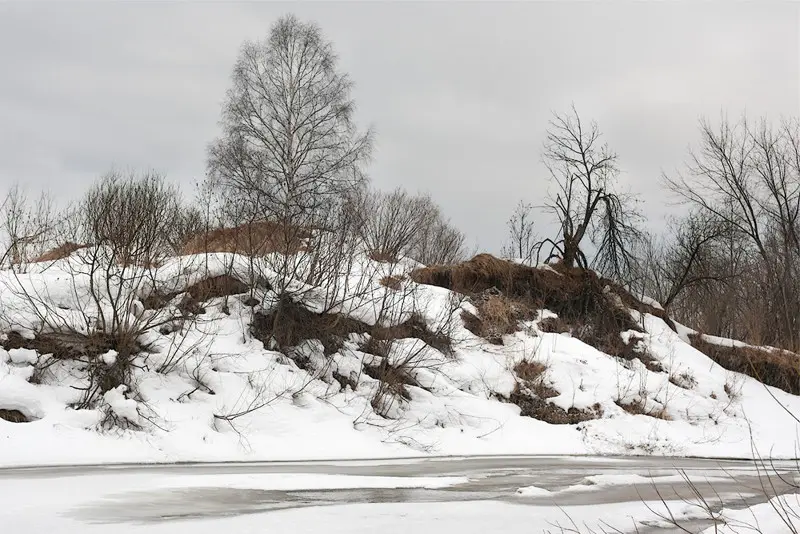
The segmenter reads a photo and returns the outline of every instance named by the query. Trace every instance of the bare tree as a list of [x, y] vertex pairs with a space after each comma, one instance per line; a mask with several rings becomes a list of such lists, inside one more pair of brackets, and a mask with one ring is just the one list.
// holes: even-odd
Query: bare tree
[[449, 221], [444, 219], [437, 207], [437, 215], [430, 224], [423, 227], [410, 256], [424, 265], [444, 265], [456, 263], [465, 260], [467, 253], [465, 246], [465, 235]]
[[521, 260], [525, 264], [532, 264], [535, 260], [537, 245], [537, 238], [534, 230], [533, 207], [529, 204], [520, 201], [511, 216], [507, 222], [508, 230], [508, 241], [503, 248], [503, 255], [508, 258]]
[[367, 249], [374, 258], [388, 259], [393, 261], [410, 253], [419, 237], [419, 232], [423, 227], [432, 223], [436, 216], [436, 208], [428, 196], [412, 196], [400, 187], [388, 193], [374, 190], [367, 193], [363, 208], [365, 219], [362, 232]]
[[594, 249], [593, 266], [607, 275], [619, 277], [632, 269], [635, 258], [632, 253], [634, 243], [641, 235], [636, 223], [639, 216], [627, 197], [617, 191], [618, 170], [616, 154], [605, 144], [601, 144], [601, 133], [595, 121], [587, 124], [582, 121], [574, 106], [569, 114], [557, 114], [550, 123], [544, 147], [544, 161], [558, 190], [546, 206], [557, 216], [560, 230], [559, 239], [546, 241], [552, 248], [550, 257], [558, 256], [566, 267], [576, 265], [586, 268], [589, 264], [583, 246], [587, 235]]
[[364, 221], [361, 228], [361, 234], [368, 250], [373, 257], [393, 261], [401, 257], [410, 257], [426, 265], [452, 263], [462, 260], [464, 255], [464, 235], [444, 219], [440, 207], [427, 195], [412, 195], [399, 188], [387, 193], [376, 191], [368, 192], [360, 209], [364, 215]]
[[13, 268], [18, 268], [42, 255], [54, 242], [58, 217], [53, 206], [52, 199], [47, 193], [43, 193], [37, 198], [31, 202], [24, 190], [18, 185], [14, 185], [10, 190], [4, 200], [1, 208], [2, 212], [2, 225], [6, 241], [5, 249], [0, 264], [5, 264], [8, 260]]
[[680, 219], [673, 219], [669, 226], [669, 234], [666, 238], [658, 239], [652, 235], [645, 236], [641, 243], [642, 250], [637, 254], [639, 261], [637, 285], [643, 294], [653, 297], [666, 308], [670, 308], [682, 296], [688, 292], [696, 294], [700, 291], [710, 289], [711, 285], [729, 283], [733, 277], [730, 273], [723, 272], [718, 269], [717, 261], [720, 256], [721, 239], [727, 234], [727, 227], [723, 221], [710, 217], [704, 213], [692, 213]]
[[706, 119], [700, 122], [701, 141], [699, 147], [691, 152], [686, 172], [665, 177], [666, 183], [680, 198], [694, 206], [697, 212], [726, 224], [732, 234], [728, 240], [736, 243], [736, 255], [743, 257], [742, 275], [737, 280], [736, 295], [731, 297], [738, 305], [737, 312], [724, 327], [727, 335], [773, 344], [792, 349], [800, 348], [800, 286], [797, 281], [800, 269], [800, 125], [797, 120], [786, 120], [776, 127], [762, 120], [754, 124], [744, 119], [731, 124], [724, 116], [716, 126]]
[[347, 75], [337, 70], [337, 59], [331, 43], [325, 40], [316, 24], [301, 22], [293, 16], [286, 16], [277, 21], [264, 41], [244, 43], [234, 68], [232, 80], [222, 111], [222, 135], [209, 148], [208, 169], [235, 227], [251, 228], [256, 222], [273, 224], [268, 251], [262, 251], [260, 265], [272, 275], [271, 286], [280, 297], [297, 298], [296, 291], [305, 291], [296, 282], [320, 282], [322, 274], [328, 274], [331, 280], [340, 276], [349, 260], [347, 250], [339, 250], [332, 258], [330, 243], [343, 243], [340, 227], [348, 201], [366, 182], [361, 166], [369, 158], [372, 134], [359, 132], [353, 119], [354, 103], [350, 96], [352, 84]]

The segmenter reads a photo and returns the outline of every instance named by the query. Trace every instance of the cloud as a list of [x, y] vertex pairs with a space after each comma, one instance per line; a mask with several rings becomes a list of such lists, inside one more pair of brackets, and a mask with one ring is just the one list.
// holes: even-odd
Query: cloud
[[539, 205], [547, 189], [547, 176], [538, 159], [549, 114], [575, 103], [583, 115], [597, 119], [608, 141], [620, 155], [626, 185], [643, 196], [645, 209], [656, 222], [669, 211], [657, 180], [662, 171], [678, 167], [695, 135], [698, 115], [717, 116], [721, 110], [773, 116], [798, 112], [798, 18], [795, 4], [717, 3], [325, 3], [303, 4], [231, 3], [4, 3], [0, 6], [0, 187], [16, 181], [49, 188], [66, 199], [77, 195], [110, 166], [155, 168], [186, 185], [204, 175], [205, 147], [217, 133], [217, 120], [234, 59], [243, 40], [262, 38], [277, 17], [291, 10], [302, 18], [315, 20], [335, 43], [342, 67], [354, 78], [359, 122], [377, 129], [377, 148], [370, 172], [376, 185], [430, 191], [449, 215], [480, 247], [498, 252], [505, 232], [505, 220], [520, 198]]

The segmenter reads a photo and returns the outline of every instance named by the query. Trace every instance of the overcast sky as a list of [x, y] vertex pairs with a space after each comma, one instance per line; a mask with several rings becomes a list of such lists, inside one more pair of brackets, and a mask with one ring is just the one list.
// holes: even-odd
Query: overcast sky
[[794, 3], [560, 2], [534, 3], [306, 3], [300, 4], [148, 2], [144, 3], [56, 2], [0, 1], [0, 188], [17, 181], [32, 189], [47, 188], [61, 198], [73, 198], [109, 167], [156, 168], [190, 189], [204, 174], [206, 146], [218, 132], [219, 109], [238, 50], [243, 40], [263, 38], [276, 18], [288, 12], [318, 23], [339, 52], [341, 66], [354, 80], [359, 123], [375, 127], [378, 145], [368, 172], [378, 187], [428, 191], [479, 248], [498, 251], [505, 234], [505, 221], [518, 200], [540, 203], [547, 191], [547, 177], [540, 163], [541, 146], [550, 112], [566, 110], [573, 101], [584, 118], [596, 118], [610, 145], [618, 152], [625, 185], [643, 197], [642, 207], [656, 228], [672, 206], [659, 186], [659, 175], [680, 166], [695, 135], [699, 115], [762, 116], [799, 115], [798, 8]]

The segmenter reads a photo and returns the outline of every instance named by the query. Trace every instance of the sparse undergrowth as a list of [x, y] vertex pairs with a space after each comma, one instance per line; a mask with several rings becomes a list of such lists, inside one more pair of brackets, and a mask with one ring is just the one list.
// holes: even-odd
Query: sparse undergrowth
[[637, 399], [627, 402], [616, 401], [615, 403], [627, 413], [635, 415], [644, 415], [658, 419], [665, 420], [671, 420], [671, 417], [669, 416], [665, 407], [647, 409], [645, 401], [637, 398]]
[[499, 345], [503, 345], [503, 336], [517, 331], [521, 321], [533, 319], [534, 313], [531, 308], [504, 296], [498, 292], [487, 292], [472, 299], [473, 303], [478, 311], [477, 315], [467, 311], [462, 311], [462, 318], [466, 328], [476, 335], [485, 339], [491, 343]]
[[545, 380], [546, 366], [540, 362], [523, 361], [514, 366], [514, 371], [518, 378], [518, 382], [506, 401], [517, 405], [520, 409], [520, 415], [535, 418], [553, 424], [574, 424], [602, 417], [602, 410], [598, 403], [588, 409], [582, 410], [572, 407], [566, 410], [547, 401], [547, 399], [558, 396], [559, 392], [552, 388]]
[[694, 376], [690, 371], [686, 370], [678, 374], [671, 374], [669, 378], [670, 383], [678, 387], [688, 390], [694, 389], [697, 385], [697, 381]]
[[750, 376], [763, 383], [796, 395], [800, 395], [800, 356], [792, 352], [783, 350], [745, 346], [721, 345], [706, 341], [700, 334], [691, 334], [689, 338], [693, 347], [702, 352], [725, 369]]
[[547, 401], [547, 400], [523, 391], [518, 386], [511, 394], [507, 400], [512, 403], [520, 407], [520, 415], [525, 416], [544, 421], [551, 424], [576, 424], [595, 419], [601, 418], [603, 413], [600, 405], [596, 404], [589, 408], [583, 410], [572, 407], [566, 410]]
[[351, 334], [368, 334], [371, 340], [377, 341], [410, 338], [420, 339], [428, 345], [446, 354], [450, 353], [452, 349], [450, 336], [443, 332], [433, 332], [420, 316], [415, 314], [402, 323], [390, 326], [377, 325], [373, 326], [341, 314], [331, 313], [315, 313], [298, 303], [287, 299], [274, 309], [266, 313], [260, 312], [254, 314], [251, 331], [256, 338], [267, 344], [273, 339], [280, 348], [295, 347], [305, 340], [318, 339], [323, 345], [327, 356], [338, 351]]

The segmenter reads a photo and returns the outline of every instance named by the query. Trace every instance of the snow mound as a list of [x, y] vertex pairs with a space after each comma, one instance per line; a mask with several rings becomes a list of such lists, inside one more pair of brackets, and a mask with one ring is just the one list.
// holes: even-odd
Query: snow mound
[[[301, 327], [298, 344], [283, 350], [271, 332], [254, 329], [257, 317], [267, 317], [278, 303], [269, 280], [253, 287], [252, 294], [202, 297], [191, 320], [173, 321], [147, 331], [138, 341], [142, 351], [129, 357], [107, 347], [76, 357], [36, 348], [36, 340], [53, 332], [54, 324], [90, 341], [96, 303], [88, 296], [89, 277], [77, 273], [71, 256], [15, 274], [0, 271], [0, 283], [10, 290], [0, 293], [2, 332], [16, 332], [15, 343], [26, 347], [0, 351], [0, 409], [19, 410], [35, 422], [23, 426], [0, 421], [0, 465], [67, 463], [375, 458], [437, 454], [653, 454], [748, 457], [756, 450], [773, 456], [794, 457], [796, 422], [789, 413], [800, 414], [800, 398], [727, 370], [688, 343], [688, 329], [671, 323], [653, 301], [637, 305], [615, 294], [600, 278], [590, 281], [606, 300], [594, 313], [599, 318], [608, 310], [624, 328], [595, 339], [576, 329], [577, 312], [551, 300], [551, 307], [520, 315], [510, 306], [514, 324], [491, 342], [472, 331], [464, 318], [481, 313], [482, 302], [505, 297], [491, 293], [467, 300], [463, 294], [408, 276], [418, 265], [408, 262], [395, 265], [374, 262], [359, 256], [340, 286], [359, 290], [329, 307], [323, 291], [304, 286], [304, 301], [296, 304], [340, 329], [337, 339], [314, 339]], [[145, 289], [169, 297], [153, 305], [132, 306], [120, 320], [138, 321], [186, 304], [187, 287], [233, 271], [237, 280], [248, 280], [249, 258], [221, 253], [176, 258], [159, 267]], [[541, 268], [531, 278], [564, 285], [571, 295], [581, 287], [553, 268]], [[387, 275], [404, 279], [398, 290], [379, 283]], [[103, 422], [109, 417], [131, 424], [110, 430]], [[37, 310], [31, 302], [46, 302], [53, 316]], [[98, 402], [85, 402], [87, 390], [98, 391]], [[432, 333], [447, 334], [448, 346], [440, 345]], [[549, 328], [560, 319], [571, 328]], [[114, 375], [129, 361], [125, 376]], [[526, 406], [542, 419], [527, 416]], [[130, 301], [146, 303], [145, 294]]]

